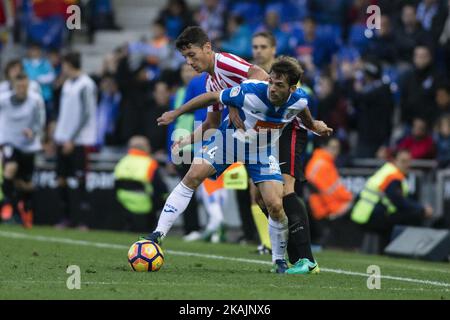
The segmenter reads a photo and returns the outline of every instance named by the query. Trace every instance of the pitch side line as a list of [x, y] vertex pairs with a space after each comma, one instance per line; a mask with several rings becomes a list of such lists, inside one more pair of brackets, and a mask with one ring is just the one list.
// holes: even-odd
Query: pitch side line
[[[125, 245], [96, 242], [66, 238], [41, 236], [37, 235], [29, 235], [21, 233], [4, 231], [0, 231], [0, 236], [5, 238], [24, 239], [46, 242], [60, 243], [101, 248], [128, 250], [129, 247]], [[203, 258], [249, 263], [267, 265], [271, 265], [271, 262], [251, 259], [229, 257], [207, 254], [188, 252], [169, 250], [164, 250], [170, 254], [184, 256], [189, 256]], [[380, 278], [384, 279], [423, 284], [445, 287], [450, 287], [450, 283], [401, 277], [385, 275], [381, 275]], [[355, 276], [368, 277], [369, 275], [365, 273], [349, 271], [340, 269], [321, 268], [322, 271], [327, 272]]]

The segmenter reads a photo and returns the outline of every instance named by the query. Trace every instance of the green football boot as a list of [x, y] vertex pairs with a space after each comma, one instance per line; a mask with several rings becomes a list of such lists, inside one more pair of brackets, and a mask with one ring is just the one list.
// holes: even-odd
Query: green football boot
[[308, 258], [303, 258], [298, 261], [290, 268], [284, 273], [289, 274], [318, 274], [320, 271], [319, 265], [315, 262], [311, 262]]

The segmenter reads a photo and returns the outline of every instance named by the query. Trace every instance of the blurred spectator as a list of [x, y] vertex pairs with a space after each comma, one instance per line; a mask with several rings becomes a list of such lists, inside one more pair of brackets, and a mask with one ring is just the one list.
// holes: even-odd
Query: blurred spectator
[[31, 44], [28, 49], [28, 57], [23, 60], [24, 71], [28, 76], [32, 80], [37, 81], [41, 87], [42, 93], [43, 98], [45, 102], [47, 115], [51, 117], [53, 113], [53, 105], [52, 107], [53, 96], [52, 83], [55, 79], [55, 73], [53, 68], [50, 62], [43, 54], [42, 50], [40, 46], [36, 44]]
[[435, 99], [437, 107], [438, 107], [438, 117], [442, 117], [441, 116], [450, 114], [450, 82], [447, 81], [442, 83], [437, 86], [436, 91]]
[[[186, 135], [192, 133], [194, 128], [194, 114], [184, 114], [176, 119], [175, 121], [168, 126], [167, 139], [168, 137], [168, 150], [169, 158], [171, 158], [170, 153], [171, 155], [170, 148], [173, 142], [178, 140], [182, 137], [180, 134]], [[187, 102], [186, 98], [187, 88], [189, 84], [193, 78], [197, 74], [193, 68], [185, 62], [181, 68], [180, 73], [180, 77], [182, 81], [182, 85], [177, 89], [174, 96], [171, 97], [170, 102], [170, 109], [174, 110], [182, 106], [186, 102]], [[191, 145], [187, 145], [181, 150], [187, 151], [191, 151]], [[183, 129], [180, 131], [176, 131], [174, 136], [172, 137], [173, 130]]]
[[256, 29], [256, 32], [260, 32], [265, 31], [272, 33], [275, 38], [277, 39], [276, 44], [277, 54], [283, 55], [288, 54], [290, 50], [289, 45], [289, 33], [285, 30], [283, 28], [281, 24], [279, 12], [275, 9], [268, 9], [265, 14], [264, 23]]
[[170, 54], [169, 42], [170, 40], [167, 35], [166, 28], [162, 20], [156, 20], [152, 25], [152, 39], [148, 42], [149, 46], [146, 59], [150, 65], [157, 66], [167, 60]]
[[449, 167], [450, 163], [450, 115], [446, 114], [439, 119], [438, 124], [438, 131], [436, 140], [437, 158], [440, 168]]
[[65, 76], [62, 71], [62, 57], [60, 51], [57, 49], [51, 49], [48, 53], [48, 59], [54, 71], [55, 75], [55, 79], [52, 83], [52, 89], [53, 103], [52, 101], [53, 113], [48, 116], [48, 121], [54, 121], [59, 109], [61, 91], [65, 80]]
[[[56, 168], [59, 196], [61, 203], [62, 220], [56, 227], [63, 228], [76, 225], [85, 230], [90, 209], [90, 204], [87, 198], [85, 185], [86, 179], [88, 153], [87, 146], [94, 146], [96, 142], [97, 124], [95, 115], [97, 107], [97, 87], [92, 79], [82, 71], [80, 53], [73, 52], [65, 55], [63, 59], [62, 69], [67, 78], [62, 88], [60, 108], [56, 124], [54, 139], [57, 146]], [[77, 185], [75, 192], [76, 196], [76, 212], [71, 211], [74, 199], [69, 196], [68, 177], [76, 179]]]
[[197, 16], [197, 22], [203, 30], [207, 32], [208, 36], [212, 43], [223, 38], [225, 31], [225, 22], [227, 18], [227, 13], [224, 1], [222, 0], [205, 0], [199, 9]]
[[[195, 97], [205, 92], [206, 84], [206, 73], [200, 76], [196, 76], [197, 74], [193, 68], [185, 62], [181, 68], [180, 74], [182, 82], [182, 86], [178, 89], [173, 97], [171, 97], [170, 106], [172, 110], [180, 107], [185, 103]], [[202, 122], [206, 119], [206, 109], [200, 109], [193, 114], [184, 114], [168, 127], [167, 140], [167, 152], [171, 160], [171, 148], [172, 144], [183, 136], [188, 135], [194, 131], [194, 120]], [[190, 202], [183, 215], [183, 226], [186, 240], [197, 240], [201, 238], [198, 211], [198, 202], [194, 200]], [[185, 163], [175, 166], [170, 160], [167, 165], [168, 171], [171, 172], [181, 178], [188, 172], [190, 165]], [[181, 153], [190, 153], [193, 158], [193, 149], [191, 144], [181, 147]], [[200, 117], [195, 120], [195, 114], [199, 111], [203, 113], [196, 115]]]
[[[13, 90], [12, 84], [12, 80], [19, 74], [24, 72], [23, 64], [22, 64], [21, 60], [17, 59], [13, 59], [8, 62], [5, 67], [4, 75], [5, 79], [0, 84], [0, 94], [2, 94]], [[28, 89], [35, 92], [40, 95], [42, 94], [41, 88], [38, 82], [29, 79]]]
[[93, 40], [93, 36], [97, 30], [117, 30], [121, 29], [116, 25], [115, 19], [115, 15], [113, 7], [111, 0], [89, 0], [87, 5], [88, 17], [87, 16], [88, 32], [91, 44]]
[[446, 72], [447, 76], [450, 76], [450, 0], [445, 0], [447, 1], [443, 1], [443, 5], [433, 21], [432, 31], [433, 35], [433, 39], [442, 55], [441, 59], [442, 59], [444, 63], [446, 68]]
[[100, 148], [106, 144], [112, 144], [117, 142], [116, 131], [117, 121], [118, 123], [119, 108], [121, 100], [121, 96], [117, 84], [113, 75], [105, 74], [102, 78], [100, 84], [99, 101], [97, 109], [97, 141], [96, 145]]
[[423, 205], [409, 198], [409, 190], [406, 177], [409, 172], [411, 164], [411, 156], [409, 151], [400, 149], [396, 154], [393, 162], [386, 163], [368, 179], [363, 189], [358, 195], [355, 201], [351, 214], [351, 220], [362, 226], [365, 230], [378, 233], [382, 236], [380, 253], [388, 243], [392, 230], [395, 225], [413, 225], [420, 226], [426, 218], [432, 217], [433, 209], [428, 205]]
[[400, 25], [395, 28], [397, 45], [398, 51], [398, 56], [400, 60], [407, 62], [412, 62], [413, 51], [415, 47], [422, 43], [426, 42], [427, 35], [420, 23], [417, 19], [416, 14], [416, 10], [415, 5], [407, 4], [402, 7]]
[[313, 190], [309, 198], [309, 203], [313, 216], [316, 220], [327, 219], [334, 219], [346, 213], [351, 205], [353, 195], [344, 185], [340, 179], [339, 173], [335, 164], [335, 160], [340, 152], [340, 141], [336, 138], [329, 138], [321, 148], [317, 148], [313, 153], [312, 157], [305, 168], [305, 173], [307, 181], [312, 185]]
[[157, 212], [163, 204], [168, 191], [163, 179], [157, 161], [152, 158], [150, 146], [148, 139], [142, 136], [133, 136], [128, 143], [128, 154], [119, 161], [114, 170], [115, 186], [117, 199], [126, 212], [127, 220], [126, 230], [134, 232], [143, 232], [153, 230], [157, 222]]
[[344, 98], [330, 76], [321, 75], [315, 88], [318, 105], [318, 114], [317, 118], [323, 120], [329, 126], [334, 129], [335, 134], [342, 138], [346, 139], [347, 123], [348, 116], [346, 100]]
[[357, 157], [368, 158], [374, 157], [377, 151], [383, 144], [388, 145], [392, 128], [393, 114], [393, 98], [389, 86], [381, 81], [381, 66], [375, 62], [370, 61], [364, 63], [363, 68], [364, 75], [361, 82], [357, 81], [355, 82], [352, 100], [356, 111], [356, 123], [358, 135], [358, 142], [355, 154]]
[[229, 16], [227, 23], [227, 33], [228, 35], [226, 39], [218, 44], [220, 47], [221, 51], [232, 53], [241, 57], [247, 60], [251, 55], [251, 40], [252, 36], [251, 31], [247, 25], [242, 17], [238, 16]]
[[158, 126], [156, 121], [164, 112], [169, 111], [170, 95], [171, 95], [168, 84], [162, 81], [158, 81], [154, 86], [152, 96], [153, 103], [151, 104], [149, 112], [149, 125], [147, 129], [147, 136], [149, 137], [152, 151], [157, 159], [166, 153], [167, 129], [165, 126]]
[[401, 140], [396, 148], [409, 150], [413, 159], [430, 159], [434, 158], [435, 154], [435, 148], [432, 136], [428, 130], [426, 120], [419, 118], [415, 118], [413, 121], [411, 133]]
[[[146, 131], [151, 125], [149, 117], [150, 108], [152, 108], [152, 101], [151, 91], [152, 85], [148, 78], [148, 76], [145, 63], [143, 64], [135, 71], [124, 70], [115, 77], [123, 83], [118, 82], [122, 97], [121, 109], [120, 138], [121, 141], [128, 141], [133, 135], [142, 135], [147, 136]], [[126, 64], [126, 60], [122, 60], [122, 64]]]
[[380, 29], [375, 31], [374, 36], [370, 40], [366, 49], [366, 55], [376, 59], [383, 63], [395, 64], [398, 56], [398, 49], [397, 51], [398, 42], [394, 31], [392, 25], [390, 17], [386, 15], [381, 15], [380, 22]]
[[439, 4], [437, 0], [422, 0], [419, 4], [417, 8], [417, 18], [421, 23], [423, 28], [427, 31], [431, 31], [433, 19], [438, 12], [439, 6]]
[[297, 31], [293, 38], [291, 40], [291, 45], [294, 49], [296, 57], [305, 65], [307, 72], [314, 73], [318, 67], [320, 69], [331, 63], [332, 57], [338, 50], [338, 46], [333, 38], [318, 33], [317, 29], [317, 25], [315, 21], [312, 17], [307, 17], [303, 23], [303, 30]]
[[436, 116], [437, 110], [435, 103], [435, 98], [436, 74], [434, 70], [432, 55], [429, 47], [423, 46], [417, 46], [414, 50], [413, 60], [414, 68], [411, 72], [405, 75], [405, 79], [401, 85], [401, 115], [402, 121], [408, 124], [411, 124], [413, 118], [419, 117], [425, 119], [429, 125], [433, 122]]
[[166, 7], [159, 13], [158, 19], [164, 22], [169, 38], [173, 40], [187, 27], [195, 24], [192, 18], [193, 16], [188, 7], [185, 0], [168, 0]]
[[2, 47], [8, 43], [12, 43], [14, 39], [14, 28], [16, 21], [17, 10], [18, 0], [8, 0], [6, 1], [0, 1], [0, 51]]
[[267, 72], [269, 72], [274, 61], [276, 56], [276, 39], [272, 33], [264, 31], [256, 33], [252, 35], [252, 52], [253, 62]]
[[78, 4], [78, 0], [47, 0], [45, 1], [22, 1], [22, 5], [23, 15], [21, 23], [25, 26], [27, 34], [26, 33], [28, 41], [38, 43], [46, 48], [61, 48], [68, 32], [66, 25], [66, 18], [70, 15], [66, 12], [68, 7], [73, 4]]

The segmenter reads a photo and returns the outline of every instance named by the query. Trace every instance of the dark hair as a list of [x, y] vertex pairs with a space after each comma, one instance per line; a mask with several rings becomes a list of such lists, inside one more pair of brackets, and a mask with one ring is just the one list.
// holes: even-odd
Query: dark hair
[[8, 62], [5, 67], [4, 74], [6, 79], [8, 79], [8, 74], [11, 68], [12, 68], [17, 65], [21, 65], [21, 66], [23, 70], [23, 68], [21, 60], [17, 59], [13, 59], [9, 61]]
[[63, 60], [63, 62], [65, 62], [69, 64], [74, 68], [77, 69], [81, 69], [81, 57], [79, 52], [71, 52], [64, 55]]
[[269, 73], [274, 72], [277, 76], [285, 75], [287, 79], [290, 86], [295, 85], [301, 80], [304, 71], [296, 59], [286, 56], [282, 56], [278, 58], [273, 64]]
[[197, 26], [191, 26], [184, 29], [182, 33], [178, 36], [175, 42], [175, 45], [178, 50], [182, 50], [188, 48], [192, 45], [199, 47], [203, 47], [206, 43], [210, 41], [209, 37], [203, 29]]
[[261, 37], [263, 37], [267, 39], [272, 47], [276, 47], [277, 43], [276, 44], [276, 39], [272, 33], [267, 31], [261, 31], [263, 32], [258, 32], [253, 35], [252, 38]]
[[398, 148], [394, 150], [393, 150], [392, 154], [392, 158], [395, 159], [402, 153], [407, 153], [411, 155], [411, 151], [409, 149], [402, 147], [403, 148]]

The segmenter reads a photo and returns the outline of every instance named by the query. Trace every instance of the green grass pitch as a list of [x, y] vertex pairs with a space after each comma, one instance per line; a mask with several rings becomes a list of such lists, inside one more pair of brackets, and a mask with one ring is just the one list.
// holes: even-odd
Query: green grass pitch
[[[323, 271], [318, 275], [298, 276], [270, 274], [270, 257], [254, 254], [255, 247], [231, 244], [187, 243], [176, 237], [167, 237], [163, 245], [166, 261], [161, 270], [155, 273], [139, 273], [131, 271], [127, 261], [128, 247], [137, 240], [137, 234], [97, 231], [81, 232], [74, 230], [57, 230], [46, 227], [35, 227], [31, 230], [25, 230], [17, 226], [1, 225], [0, 230], [0, 299], [164, 299], [219, 299], [227, 300], [250, 299], [408, 299], [450, 299], [450, 264], [365, 255], [349, 252], [325, 250], [315, 255]], [[69, 265], [78, 265], [81, 271], [81, 290], [69, 290], [65, 284], [69, 276], [66, 272]], [[368, 265], [378, 265], [381, 271], [381, 289], [367, 289], [368, 278], [367, 269]]]

